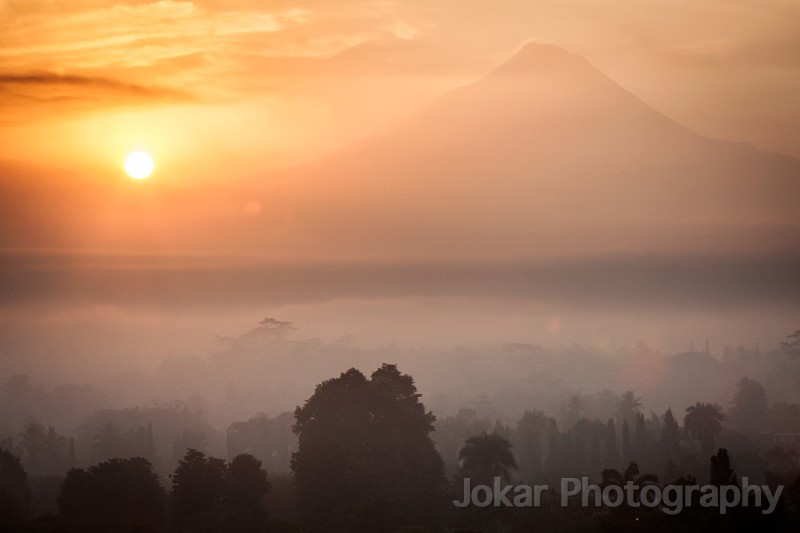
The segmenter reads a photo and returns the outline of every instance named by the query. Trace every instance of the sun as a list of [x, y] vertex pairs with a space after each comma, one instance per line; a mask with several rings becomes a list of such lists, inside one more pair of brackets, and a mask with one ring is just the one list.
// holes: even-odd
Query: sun
[[138, 179], [145, 179], [152, 173], [154, 166], [153, 160], [150, 155], [142, 151], [136, 151], [129, 154], [125, 161], [124, 167], [127, 173], [131, 178]]

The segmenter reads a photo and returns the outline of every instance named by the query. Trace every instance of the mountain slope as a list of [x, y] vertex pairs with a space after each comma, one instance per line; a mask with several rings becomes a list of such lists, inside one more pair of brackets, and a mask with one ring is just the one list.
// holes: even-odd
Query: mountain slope
[[800, 161], [760, 151], [749, 145], [709, 139], [692, 132], [657, 112], [578, 56], [551, 45], [529, 45], [479, 81], [449, 93], [369, 139], [310, 162], [248, 182], [235, 178], [223, 185], [198, 184], [187, 190], [171, 184], [168, 174], [138, 184], [120, 177], [110, 180], [0, 161], [0, 248], [22, 248], [171, 253], [179, 251], [301, 259], [328, 258], [344, 259], [473, 260], [488, 261], [613, 254], [795, 252], [800, 241]]
[[349, 254], [519, 257], [551, 253], [604, 252], [646, 248], [690, 250], [739, 246], [783, 247], [799, 234], [800, 162], [787, 157], [761, 152], [746, 144], [712, 140], [693, 133], [655, 111], [579, 57], [552, 45], [529, 45], [481, 81], [449, 93], [377, 137], [265, 180], [262, 200], [266, 222], [249, 236], [267, 247], [289, 250], [301, 241], [323, 254]]

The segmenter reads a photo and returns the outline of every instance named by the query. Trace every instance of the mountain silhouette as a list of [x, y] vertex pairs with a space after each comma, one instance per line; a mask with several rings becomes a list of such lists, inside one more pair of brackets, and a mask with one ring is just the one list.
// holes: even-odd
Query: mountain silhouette
[[740, 143], [711, 139], [697, 134], [667, 118], [581, 58], [553, 45], [529, 44], [480, 80], [448, 93], [366, 139], [300, 165], [248, 180], [234, 177], [226, 183], [172, 186], [168, 174], [124, 190], [110, 180], [90, 179], [57, 170], [0, 161], [0, 247], [75, 248], [248, 253], [281, 258], [387, 258], [497, 261], [560, 256], [667, 253], [796, 252], [800, 236], [800, 161]]
[[584, 60], [554, 45], [529, 44], [478, 82], [453, 91], [369, 139], [308, 163], [263, 179], [266, 223], [252, 235], [268, 246], [288, 250], [299, 238], [324, 253], [474, 257], [521, 257], [551, 253], [608, 252], [649, 249], [690, 251], [755, 247], [782, 248], [798, 236], [800, 185], [800, 160], [758, 150], [747, 144], [709, 139], [686, 129], [653, 109]]

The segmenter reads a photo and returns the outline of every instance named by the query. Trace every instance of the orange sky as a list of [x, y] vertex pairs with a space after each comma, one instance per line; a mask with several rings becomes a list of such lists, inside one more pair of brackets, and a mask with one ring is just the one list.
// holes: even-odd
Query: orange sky
[[792, 0], [734, 1], [542, 1], [374, 0], [335, 2], [315, 0], [298, 4], [244, 0], [147, 1], [89, 0], [4, 0], [0, 2], [0, 157], [71, 167], [119, 169], [123, 155], [138, 146], [150, 150], [172, 180], [209, 179], [249, 174], [303, 159], [369, 133], [399, 114], [410, 112], [445, 90], [478, 78], [528, 40], [553, 42], [585, 57], [625, 87], [673, 119], [709, 136], [751, 142], [762, 148], [800, 157], [800, 112], [795, 95], [800, 92], [800, 4]]
[[[796, 0], [311, 0], [299, 3], [252, 0], [0, 0], [0, 333], [38, 340], [51, 318], [63, 327], [52, 344], [72, 334], [76, 315], [90, 340], [113, 308], [157, 309], [145, 324], [171, 324], [176, 313], [202, 308], [216, 319], [219, 306], [240, 307], [244, 326], [282, 306], [328, 302], [330, 313], [316, 322], [343, 332], [351, 300], [385, 299], [387, 333], [395, 323], [394, 304], [407, 297], [407, 330], [450, 331], [467, 297], [474, 305], [460, 331], [483, 337], [487, 299], [495, 298], [494, 312], [516, 299], [536, 302], [538, 332], [556, 319], [565, 324], [558, 341], [637, 340], [640, 307], [657, 310], [651, 323], [654, 338], [698, 339], [708, 331], [692, 310], [708, 309], [720, 337], [775, 342], [797, 322], [800, 227], [800, 3]], [[156, 166], [152, 177], [139, 182], [125, 177], [122, 161], [133, 149], [151, 152]], [[529, 332], [530, 314], [516, 310], [515, 332]], [[684, 324], [679, 334], [660, 314], [665, 308]], [[370, 304], [352, 323], [381, 316]], [[86, 315], [62, 312], [61, 304], [87, 307]], [[302, 311], [285, 308], [274, 316], [291, 320]], [[554, 43], [565, 49], [524, 47], [529, 43]], [[134, 319], [129, 338], [146, 338]]]
[[[555, 1], [314, 1], [297, 5], [249, 0], [143, 1], [63, 0], [0, 0], [0, 158], [17, 171], [3, 171], [3, 191], [9, 191], [0, 245], [5, 248], [135, 252], [250, 253], [255, 249], [269, 257], [471, 257], [488, 258], [595, 253], [731, 251], [731, 246], [783, 251], [796, 230], [792, 162], [752, 154], [745, 148], [713, 146], [666, 119], [707, 137], [751, 143], [758, 148], [800, 157], [800, 39], [800, 3], [780, 0], [727, 2]], [[530, 42], [554, 43], [572, 53], [553, 61], [578, 65], [577, 85], [588, 84], [584, 95], [534, 51], [521, 68], [523, 80], [507, 95], [498, 76], [480, 89], [458, 89], [480, 80]], [[122, 161], [133, 150], [148, 150], [157, 165], [152, 177], [139, 183], [124, 176]], [[283, 174], [280, 169], [332, 152], [334, 156]], [[685, 173], [692, 179], [672, 192], [660, 190]], [[598, 132], [585, 120], [608, 111]], [[756, 192], [763, 171], [777, 182]], [[762, 202], [753, 210], [741, 201]], [[473, 138], [470, 127], [488, 136]], [[530, 81], [528, 71], [547, 81]], [[741, 168], [748, 176], [727, 176]]]

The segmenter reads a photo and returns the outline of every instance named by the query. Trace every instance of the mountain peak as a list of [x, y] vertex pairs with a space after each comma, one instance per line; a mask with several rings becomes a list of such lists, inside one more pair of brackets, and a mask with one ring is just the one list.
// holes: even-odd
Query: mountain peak
[[531, 42], [525, 45], [514, 54], [509, 60], [502, 64], [493, 71], [492, 75], [524, 74], [540, 72], [544, 70], [554, 70], [583, 68], [590, 67], [589, 62], [580, 56], [571, 53], [557, 45]]

